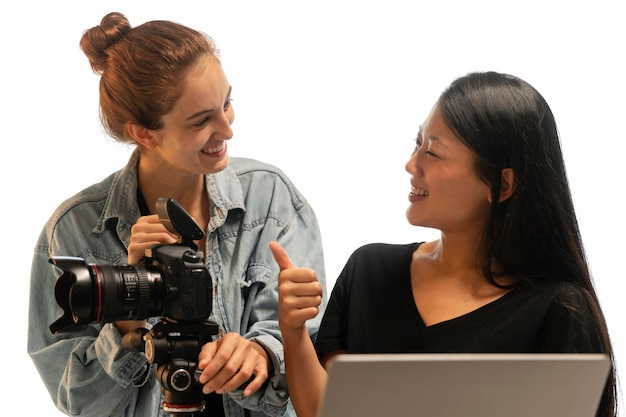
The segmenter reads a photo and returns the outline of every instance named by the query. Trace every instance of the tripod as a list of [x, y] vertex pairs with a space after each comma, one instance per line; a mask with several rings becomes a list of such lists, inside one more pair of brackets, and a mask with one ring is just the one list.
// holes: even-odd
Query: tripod
[[145, 352], [148, 362], [157, 365], [156, 375], [162, 387], [164, 396], [163, 409], [169, 414], [182, 417], [191, 417], [204, 409], [205, 403], [203, 397], [201, 384], [195, 378], [198, 356], [203, 345], [211, 340], [211, 336], [218, 333], [218, 325], [210, 320], [200, 323], [180, 323], [164, 317], [151, 329], [139, 328], [125, 335], [122, 340], [123, 346], [130, 350]]

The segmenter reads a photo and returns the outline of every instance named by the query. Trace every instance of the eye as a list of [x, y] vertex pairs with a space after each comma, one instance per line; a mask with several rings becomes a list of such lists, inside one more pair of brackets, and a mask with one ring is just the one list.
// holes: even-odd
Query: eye
[[[423, 143], [422, 139], [418, 136], [418, 137], [414, 139], [415, 143], [415, 147], [413, 151], [413, 155], [417, 152], [422, 149]], [[428, 148], [425, 152], [428, 156], [434, 157], [438, 156]]]
[[[191, 125], [193, 129], [200, 129], [204, 128], [207, 124], [211, 122], [212, 118], [212, 117], [208, 115], [203, 118], [197, 122]], [[233, 99], [229, 97], [224, 103], [223, 107], [223, 111], [226, 112], [231, 108], [232, 103]]]
[[200, 128], [204, 127], [210, 120], [210, 117], [207, 116], [198, 122], [193, 124], [192, 127], [195, 128]]
[[427, 155], [432, 157], [436, 157], [438, 156], [429, 149], [427, 149], [426, 152]]

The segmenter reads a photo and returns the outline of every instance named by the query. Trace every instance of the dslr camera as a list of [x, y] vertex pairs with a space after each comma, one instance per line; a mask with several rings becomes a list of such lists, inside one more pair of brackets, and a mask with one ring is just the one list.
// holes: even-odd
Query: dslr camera
[[149, 363], [157, 365], [156, 374], [165, 394], [164, 410], [170, 414], [191, 415], [204, 409], [204, 403], [200, 385], [195, 378], [198, 355], [203, 345], [211, 340], [211, 336], [219, 333], [217, 324], [208, 320], [212, 310], [212, 280], [205, 266], [203, 257], [194, 241], [204, 238], [204, 233], [187, 212], [174, 199], [158, 198], [156, 205], [160, 221], [171, 232], [179, 237], [178, 243], [153, 246], [147, 250], [144, 259], [138, 264], [119, 265], [103, 264], [88, 264], [82, 258], [62, 256], [50, 257], [49, 262], [64, 271], [55, 283], [55, 297], [64, 314], [48, 327], [52, 333], [75, 330], [91, 323], [109, 323], [126, 320], [141, 320], [153, 317], [160, 317], [160, 321], [150, 329], [140, 328], [123, 336], [122, 344], [130, 350], [145, 352]]

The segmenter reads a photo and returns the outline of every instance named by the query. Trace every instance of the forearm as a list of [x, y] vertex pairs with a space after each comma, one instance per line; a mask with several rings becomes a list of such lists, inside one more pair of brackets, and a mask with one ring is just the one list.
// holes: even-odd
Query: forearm
[[285, 362], [285, 373], [291, 400], [298, 417], [316, 417], [326, 383], [327, 375], [325, 370], [319, 362], [315, 349], [305, 327], [297, 330], [290, 329], [283, 332], [283, 338]]

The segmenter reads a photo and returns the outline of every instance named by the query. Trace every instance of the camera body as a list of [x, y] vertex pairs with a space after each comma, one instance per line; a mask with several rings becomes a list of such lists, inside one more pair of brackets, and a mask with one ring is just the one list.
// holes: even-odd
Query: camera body
[[193, 220], [175, 200], [162, 198], [157, 201], [157, 209], [161, 222], [171, 231], [179, 236], [179, 243], [153, 246], [146, 251], [146, 255], [140, 263], [124, 265], [88, 264], [81, 258], [62, 256], [51, 257], [49, 261], [64, 271], [55, 284], [55, 298], [65, 312], [59, 319], [50, 325], [50, 330], [53, 334], [91, 323], [107, 323], [125, 320], [138, 320], [162, 316], [179, 323], [203, 323], [208, 319], [212, 308], [212, 280], [204, 264], [203, 257], [193, 241], [204, 237], [204, 233]]
[[147, 259], [161, 270], [164, 277], [163, 311], [160, 315], [181, 322], [203, 323], [208, 318], [211, 312], [212, 298], [212, 281], [203, 261], [203, 257], [196, 251], [181, 245], [161, 245], [148, 249]]

